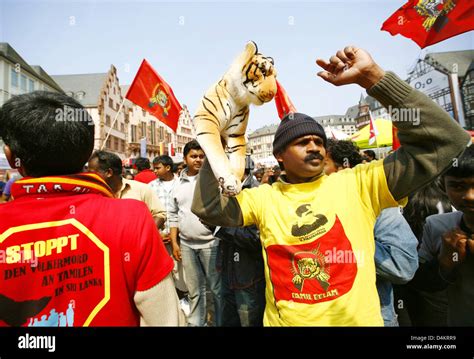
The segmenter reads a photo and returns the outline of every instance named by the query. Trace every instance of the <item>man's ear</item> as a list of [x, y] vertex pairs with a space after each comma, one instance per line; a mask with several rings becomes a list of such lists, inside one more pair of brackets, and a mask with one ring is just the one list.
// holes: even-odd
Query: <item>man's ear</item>
[[11, 168], [15, 168], [14, 163], [15, 165], [15, 158], [9, 146], [8, 145], [4, 145], [4, 152], [7, 160]]
[[20, 158], [16, 157], [14, 153], [10, 150], [12, 149], [7, 145], [4, 145], [4, 152], [7, 160], [9, 164], [12, 169], [17, 169], [22, 176], [26, 176], [26, 174], [22, 165], [21, 160]]
[[105, 173], [105, 177], [108, 178], [110, 178], [114, 176], [113, 170], [110, 168], [109, 168], [103, 173]]
[[283, 162], [282, 153], [282, 151], [280, 151], [274, 155], [277, 161], [277, 162], [281, 163], [279, 162]]

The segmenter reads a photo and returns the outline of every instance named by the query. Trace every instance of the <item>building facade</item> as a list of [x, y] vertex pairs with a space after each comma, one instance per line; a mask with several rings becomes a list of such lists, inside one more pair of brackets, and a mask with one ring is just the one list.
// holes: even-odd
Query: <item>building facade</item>
[[[160, 155], [164, 150], [159, 148], [164, 146], [163, 143], [172, 141], [171, 134], [167, 131], [167, 127], [147, 112], [140, 107], [125, 99], [124, 110], [128, 119], [129, 127], [127, 142], [126, 154], [128, 159], [142, 157], [142, 147], [145, 151], [144, 155], [151, 160], [155, 157]], [[120, 88], [124, 97], [129, 88], [129, 84]]]
[[472, 61], [461, 84], [461, 91], [463, 99], [464, 113], [465, 117], [466, 127], [469, 130], [474, 130], [474, 61]]
[[273, 155], [273, 142], [276, 131], [278, 127], [278, 124], [273, 124], [265, 126], [254, 131], [248, 136], [248, 146], [251, 150], [252, 154], [252, 157], [257, 164], [261, 164], [268, 165], [273, 162], [275, 162]]
[[348, 137], [352, 136], [357, 130], [356, 127], [356, 121], [352, 118], [346, 117], [342, 115], [328, 115], [326, 116], [319, 116], [313, 117], [317, 122], [323, 126], [328, 137], [329, 137], [332, 132], [341, 132]]
[[[474, 60], [474, 50], [461, 51], [434, 53], [427, 54], [423, 59], [419, 59], [413, 69], [408, 75], [407, 82], [413, 87], [429, 96], [450, 114], [462, 127], [468, 127], [469, 123], [466, 119], [465, 110], [470, 108], [470, 104], [465, 102], [470, 100], [462, 95], [462, 84], [465, 83], [465, 78]], [[465, 87], [467, 89], [472, 78]]]
[[355, 125], [355, 130], [353, 134], [357, 131], [359, 131], [364, 127], [369, 124], [370, 120], [369, 110], [372, 115], [374, 119], [389, 119], [390, 117], [386, 108], [381, 105], [376, 99], [370, 96], [365, 96], [361, 94], [358, 104], [350, 107], [346, 110], [345, 118], [353, 120]]
[[[184, 145], [195, 138], [195, 132], [192, 120], [186, 107], [183, 104], [183, 110], [178, 121], [178, 126], [176, 134], [167, 126], [145, 110], [126, 99], [124, 106], [124, 110], [129, 121], [127, 156], [132, 163], [134, 158], [141, 157], [142, 148], [146, 148], [145, 156], [151, 160], [160, 155], [168, 155], [172, 157], [175, 162], [182, 161], [182, 156]], [[126, 85], [121, 87], [122, 93], [125, 96], [130, 86]]]
[[95, 135], [94, 150], [101, 149], [115, 153], [126, 163], [130, 163], [132, 158], [141, 157], [141, 143], [146, 147], [145, 154], [150, 160], [161, 154], [170, 154], [176, 162], [182, 160], [182, 152], [185, 144], [195, 138], [195, 132], [192, 120], [185, 105], [180, 117], [176, 134], [168, 127], [147, 112], [124, 98], [129, 86], [121, 87], [115, 66], [111, 65], [109, 71], [105, 73], [61, 75], [50, 76], [39, 66], [30, 65], [7, 43], [0, 43], [0, 106], [14, 95], [40, 90], [63, 92], [74, 98], [84, 106], [93, 119], [95, 126]]
[[117, 75], [117, 69], [112, 65], [107, 73], [63, 75], [52, 76], [55, 81], [63, 88], [66, 94], [74, 98], [84, 106], [93, 119], [95, 126], [95, 135], [94, 150], [101, 149], [116, 153], [121, 159], [125, 159], [127, 155], [127, 147], [128, 119], [120, 107], [123, 100]]
[[0, 43], [0, 106], [13, 96], [39, 90], [58, 92], [64, 92], [61, 88], [40, 66], [30, 65], [7, 43]]
[[195, 133], [188, 111], [186, 116], [181, 116], [176, 134], [168, 127], [140, 107], [125, 99], [129, 86], [120, 86], [119, 80], [115, 66], [111, 65], [110, 70], [106, 73], [70, 75], [61, 75], [53, 76], [54, 80], [64, 89], [65, 93], [79, 101], [87, 110], [94, 120], [95, 128], [95, 149], [101, 149], [115, 153], [122, 159], [124, 164], [132, 164], [134, 159], [142, 156], [142, 147], [145, 156], [151, 160], [161, 154], [173, 155], [175, 160], [180, 160], [184, 144], [188, 142], [194, 138]]
[[[28, 64], [8, 43], [0, 43], [0, 107], [13, 96], [31, 92], [39, 90], [57, 92], [64, 92], [61, 88], [40, 66]], [[3, 175], [4, 171], [10, 167], [2, 150], [0, 152], [0, 175]], [[0, 147], [3, 148], [3, 141], [0, 139]]]
[[195, 135], [196, 133], [193, 120], [188, 110], [186, 105], [183, 105], [183, 110], [180, 116], [176, 135], [172, 135], [177, 137], [176, 138], [175, 142], [172, 143], [175, 144], [175, 152], [174, 156], [178, 158], [182, 158], [183, 150], [185, 145], [196, 137]]

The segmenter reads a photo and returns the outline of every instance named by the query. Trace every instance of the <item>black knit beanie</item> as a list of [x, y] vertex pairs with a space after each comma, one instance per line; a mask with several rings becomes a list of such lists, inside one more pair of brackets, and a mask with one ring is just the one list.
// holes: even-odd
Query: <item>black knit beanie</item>
[[325, 132], [322, 126], [311, 117], [301, 113], [290, 113], [283, 118], [278, 127], [273, 142], [273, 154], [275, 155], [285, 148], [285, 146], [297, 138], [308, 135], [316, 135], [322, 138], [324, 147], [326, 147], [326, 142], [327, 140]]

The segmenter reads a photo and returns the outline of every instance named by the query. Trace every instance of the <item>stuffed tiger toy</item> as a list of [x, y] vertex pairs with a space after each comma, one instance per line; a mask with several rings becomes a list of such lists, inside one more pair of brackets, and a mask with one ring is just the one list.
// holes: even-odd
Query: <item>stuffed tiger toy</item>
[[[257, 45], [251, 41], [246, 44], [245, 49], [234, 61], [221, 80], [208, 89], [195, 113], [194, 120], [198, 141], [206, 155], [216, 178], [220, 184], [222, 193], [227, 196], [236, 196], [240, 191], [245, 165], [246, 143], [245, 134], [248, 121], [250, 104], [261, 105], [272, 100], [277, 91], [276, 80], [276, 72], [272, 58], [266, 57], [259, 53]], [[229, 157], [227, 157], [223, 147], [224, 141]]]

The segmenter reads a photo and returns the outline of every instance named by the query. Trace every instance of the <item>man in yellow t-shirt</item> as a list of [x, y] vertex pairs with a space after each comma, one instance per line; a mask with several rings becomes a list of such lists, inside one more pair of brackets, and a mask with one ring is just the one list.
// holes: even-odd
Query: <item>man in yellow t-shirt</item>
[[401, 119], [396, 123], [402, 147], [386, 158], [339, 172], [329, 177], [323, 173], [326, 139], [323, 128], [309, 116], [297, 113], [289, 115], [282, 120], [277, 130], [273, 144], [273, 153], [285, 173], [277, 183], [244, 190], [237, 197], [227, 198], [220, 195], [217, 182], [212, 174], [209, 164], [205, 163], [199, 174], [192, 207], [193, 212], [206, 222], [223, 226], [246, 226], [255, 224], [259, 227], [265, 264], [266, 302], [264, 326], [312, 325], [337, 326], [374, 326], [383, 325], [375, 282], [374, 245], [373, 229], [376, 217], [385, 208], [404, 204], [406, 196], [431, 180], [451, 165], [453, 158], [459, 156], [470, 142], [470, 136], [439, 107], [423, 94], [413, 89], [394, 74], [381, 69], [364, 50], [347, 46], [328, 61], [316, 60], [324, 70], [317, 75], [334, 85], [358, 84], [385, 106], [410, 111], [419, 111], [422, 118], [415, 122]]

